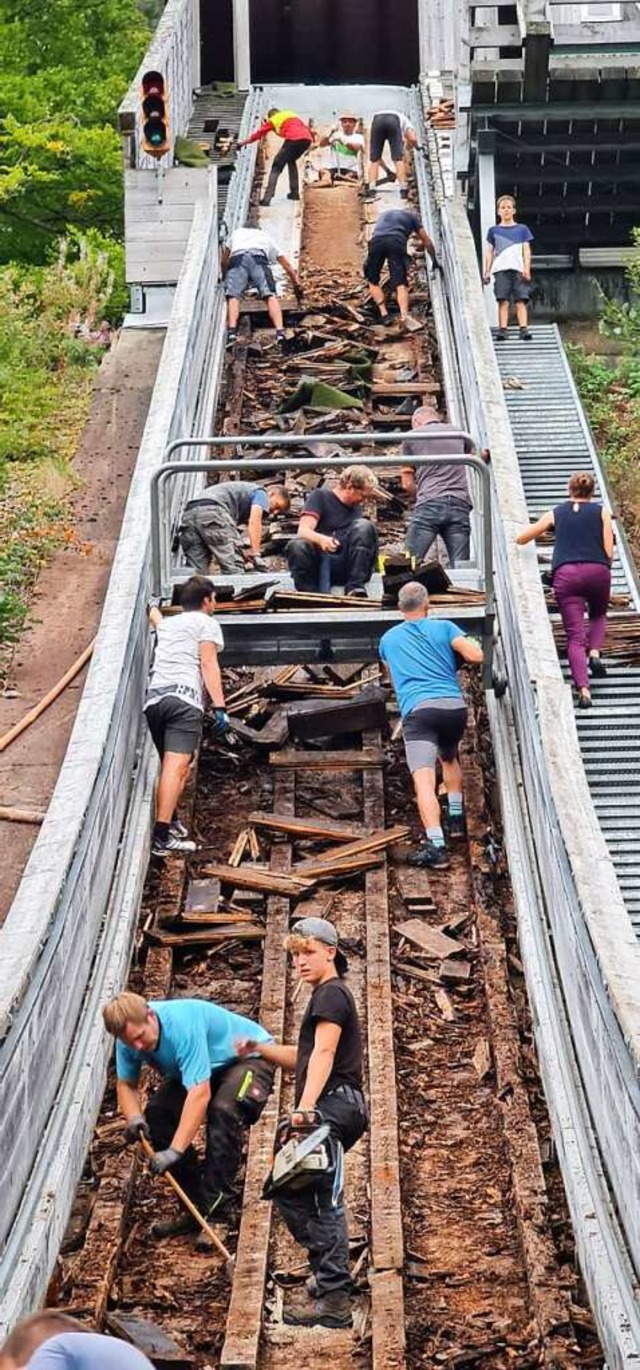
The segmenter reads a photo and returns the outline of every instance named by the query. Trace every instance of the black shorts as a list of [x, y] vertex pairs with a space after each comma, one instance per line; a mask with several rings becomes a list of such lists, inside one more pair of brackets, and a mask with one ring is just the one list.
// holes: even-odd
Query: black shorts
[[204, 717], [202, 711], [177, 696], [166, 695], [145, 708], [146, 719], [154, 743], [161, 758], [168, 752], [189, 755], [195, 753], [201, 737]]
[[378, 285], [383, 267], [386, 261], [388, 265], [390, 285], [394, 288], [398, 286], [406, 286], [408, 282], [408, 274], [409, 258], [405, 247], [401, 247], [397, 239], [378, 234], [370, 240], [368, 253], [364, 267], [365, 279], [371, 284]]
[[370, 160], [376, 162], [381, 160], [385, 142], [388, 142], [392, 160], [397, 162], [404, 158], [404, 142], [400, 120], [397, 114], [389, 112], [375, 115], [372, 121], [370, 135]]
[[403, 721], [403, 734], [408, 767], [411, 773], [423, 768], [435, 769], [438, 757], [444, 761], [453, 761], [457, 758], [458, 745], [464, 734], [467, 718], [467, 707], [463, 704], [455, 708], [442, 708], [435, 702], [417, 706]]
[[514, 270], [495, 271], [493, 283], [495, 298], [499, 301], [507, 301], [511, 303], [520, 302], [528, 303], [530, 296], [530, 282], [525, 280], [521, 272]]

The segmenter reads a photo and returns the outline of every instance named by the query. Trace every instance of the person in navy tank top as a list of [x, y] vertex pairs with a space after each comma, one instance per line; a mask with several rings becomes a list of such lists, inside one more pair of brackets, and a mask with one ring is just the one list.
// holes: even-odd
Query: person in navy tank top
[[[590, 473], [576, 473], [569, 479], [569, 499], [543, 514], [537, 522], [528, 526], [517, 538], [518, 545], [524, 545], [552, 529], [556, 532], [552, 566], [552, 584], [566, 633], [568, 658], [572, 677], [579, 696], [579, 708], [590, 708], [592, 703], [588, 675], [599, 677], [607, 674], [600, 653], [606, 635], [606, 618], [610, 595], [614, 539], [611, 515], [601, 504], [593, 501], [595, 481]], [[585, 607], [589, 617], [585, 622]]]

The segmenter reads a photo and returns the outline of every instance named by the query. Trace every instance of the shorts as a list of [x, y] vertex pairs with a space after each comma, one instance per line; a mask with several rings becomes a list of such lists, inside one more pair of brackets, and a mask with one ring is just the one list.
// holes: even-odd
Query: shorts
[[507, 301], [512, 303], [521, 302], [529, 302], [531, 282], [525, 280], [521, 272], [514, 270], [495, 271], [493, 283], [495, 298], [499, 301]]
[[188, 755], [195, 753], [199, 744], [203, 725], [203, 712], [184, 700], [172, 695], [165, 695], [145, 707], [145, 715], [152, 738], [161, 759], [166, 752]]
[[435, 769], [438, 757], [445, 762], [457, 759], [458, 745], [464, 734], [467, 718], [467, 707], [463, 704], [449, 708], [440, 707], [438, 700], [418, 705], [403, 721], [403, 734], [408, 767], [411, 773], [423, 768]]
[[385, 142], [389, 144], [390, 155], [393, 161], [401, 161], [404, 156], [404, 142], [400, 120], [397, 115], [392, 112], [378, 114], [374, 116], [371, 126], [370, 139], [370, 160], [376, 162], [381, 160]]
[[398, 286], [406, 286], [408, 282], [408, 275], [409, 257], [406, 251], [406, 247], [401, 247], [396, 239], [381, 234], [370, 239], [368, 254], [364, 266], [365, 279], [371, 284], [378, 285], [383, 267], [386, 261], [388, 265], [390, 286], [394, 288]]
[[244, 252], [231, 257], [225, 278], [224, 289], [226, 298], [240, 299], [250, 285], [254, 286], [263, 300], [276, 294], [276, 285], [270, 265], [264, 255]]

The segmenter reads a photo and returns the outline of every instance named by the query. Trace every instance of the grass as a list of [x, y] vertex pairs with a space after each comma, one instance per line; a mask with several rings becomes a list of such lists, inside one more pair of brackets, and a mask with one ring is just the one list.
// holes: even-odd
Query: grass
[[581, 347], [571, 346], [568, 350], [571, 364], [581, 397], [598, 445], [617, 508], [635, 557], [640, 560], [640, 362], [636, 357], [625, 357], [613, 368], [601, 357], [586, 354]]

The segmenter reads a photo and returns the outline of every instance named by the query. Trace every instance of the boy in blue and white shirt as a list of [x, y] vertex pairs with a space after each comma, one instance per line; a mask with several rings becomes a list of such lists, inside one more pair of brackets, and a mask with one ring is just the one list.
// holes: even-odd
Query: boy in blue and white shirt
[[507, 333], [510, 303], [514, 303], [521, 340], [531, 340], [532, 335], [528, 327], [528, 302], [530, 297], [532, 232], [526, 225], [515, 223], [516, 202], [510, 195], [503, 195], [497, 200], [498, 224], [490, 228], [487, 235], [488, 246], [484, 266], [484, 281], [487, 285], [493, 276], [494, 292], [498, 303], [499, 325], [496, 341], [507, 340]]

